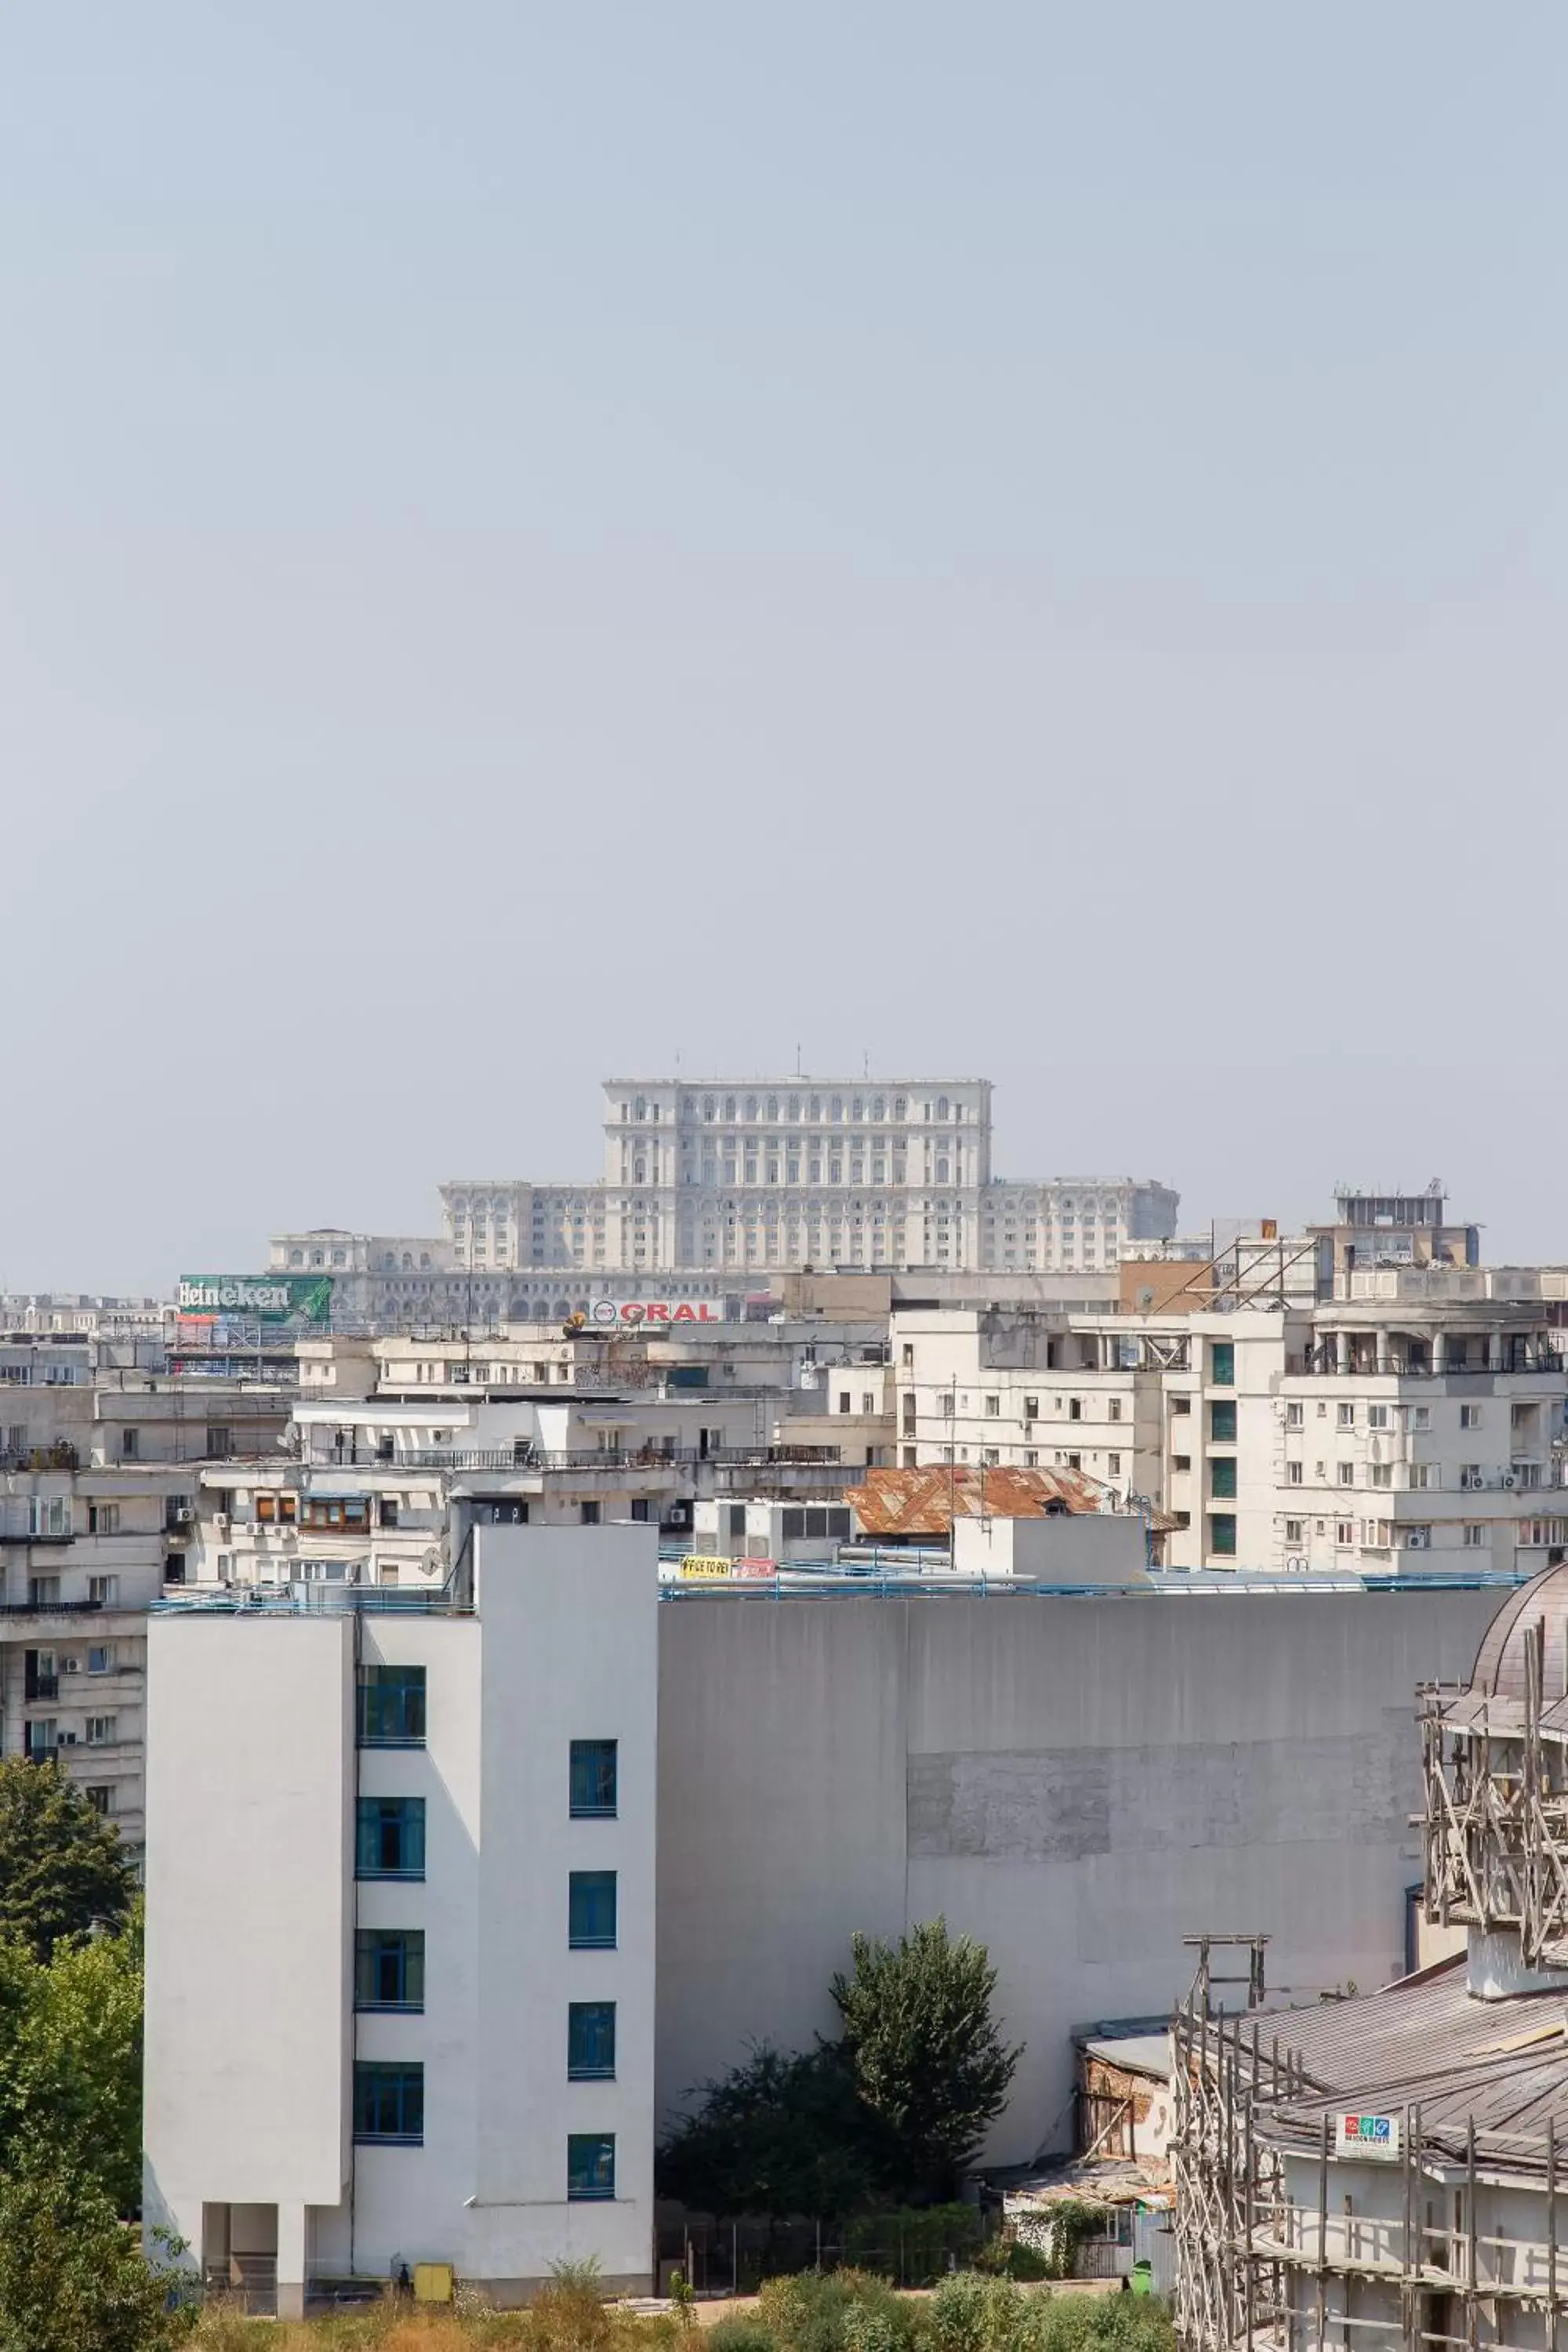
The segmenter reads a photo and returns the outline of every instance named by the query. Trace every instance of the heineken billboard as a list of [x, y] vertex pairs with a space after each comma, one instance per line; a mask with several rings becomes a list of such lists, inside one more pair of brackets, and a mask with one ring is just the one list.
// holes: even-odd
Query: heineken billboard
[[296, 1324], [324, 1328], [330, 1322], [333, 1285], [331, 1276], [271, 1275], [258, 1277], [211, 1276], [181, 1277], [177, 1287], [176, 1308], [180, 1316], [247, 1319], [268, 1324]]

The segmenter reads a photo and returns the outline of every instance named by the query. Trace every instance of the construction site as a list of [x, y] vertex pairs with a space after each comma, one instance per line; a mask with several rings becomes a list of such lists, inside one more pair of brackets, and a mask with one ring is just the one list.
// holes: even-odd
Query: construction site
[[1559, 2252], [1568, 2154], [1568, 1568], [1555, 1567], [1509, 1596], [1496, 1615], [1463, 1687], [1427, 1685], [1415, 1694], [1424, 1775], [1422, 1899], [1427, 1932], [1460, 1948], [1375, 1992], [1270, 2009], [1266, 1990], [1267, 1937], [1227, 1935], [1198, 1938], [1198, 1974], [1174, 2027], [1177, 2329], [1187, 2352], [1242, 2347], [1272, 2352], [1557, 2351], [1568, 2336], [1568, 2259]]

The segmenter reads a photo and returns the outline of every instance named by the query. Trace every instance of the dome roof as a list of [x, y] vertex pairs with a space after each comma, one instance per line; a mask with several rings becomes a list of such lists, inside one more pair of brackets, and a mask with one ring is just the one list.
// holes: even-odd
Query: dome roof
[[1509, 1595], [1490, 1623], [1479, 1649], [1469, 1685], [1471, 1691], [1522, 1701], [1525, 1696], [1525, 1645], [1527, 1633], [1538, 1624], [1544, 1625], [1542, 1694], [1547, 1705], [1568, 1693], [1568, 1563], [1551, 1567]]

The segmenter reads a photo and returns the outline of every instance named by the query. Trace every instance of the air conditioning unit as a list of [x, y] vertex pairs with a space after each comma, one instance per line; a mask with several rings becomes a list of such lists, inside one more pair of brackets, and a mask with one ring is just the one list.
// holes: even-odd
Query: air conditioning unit
[[79, 1671], [79, 1661], [75, 1658], [67, 1658], [61, 1662], [61, 1670], [68, 1674], [73, 1674]]
[[229, 1530], [230, 1523], [229, 1514], [218, 1513], [214, 1516], [213, 1522], [215, 1532], [219, 1535], [226, 1535]]
[[1502, 1487], [1508, 1490], [1511, 1490], [1517, 1487], [1519, 1481], [1517, 1475], [1510, 1471], [1502, 1475], [1500, 1482]]

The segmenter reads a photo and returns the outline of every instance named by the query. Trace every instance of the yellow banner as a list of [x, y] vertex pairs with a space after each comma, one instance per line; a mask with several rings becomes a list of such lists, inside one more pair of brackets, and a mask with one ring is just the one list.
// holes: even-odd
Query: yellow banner
[[729, 1558], [692, 1554], [683, 1559], [679, 1563], [679, 1575], [684, 1578], [729, 1578], [732, 1573], [733, 1564]]

